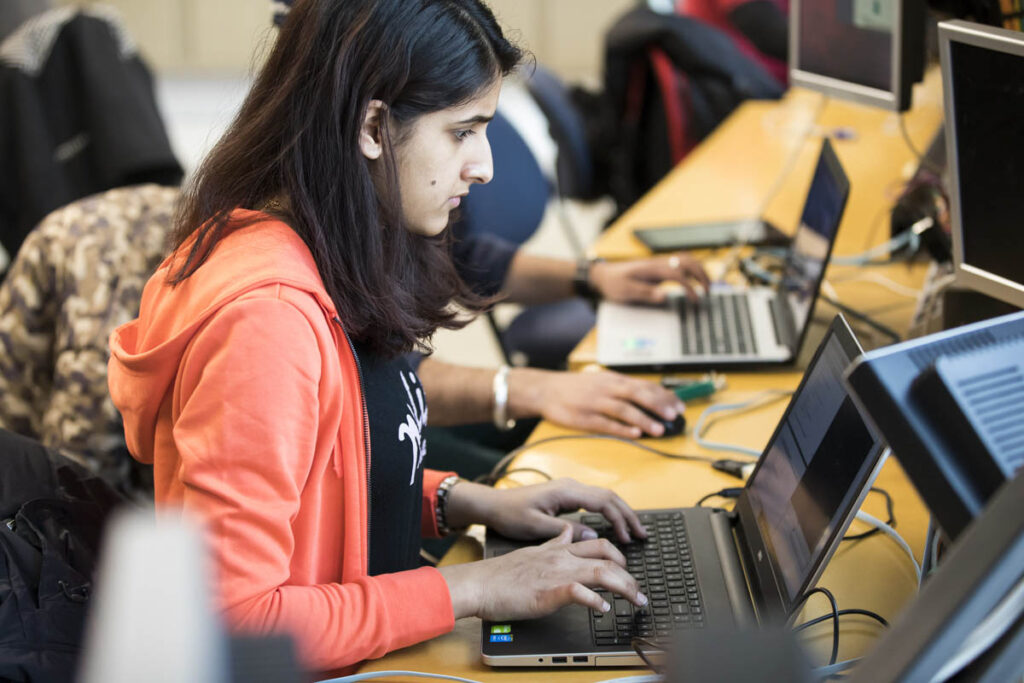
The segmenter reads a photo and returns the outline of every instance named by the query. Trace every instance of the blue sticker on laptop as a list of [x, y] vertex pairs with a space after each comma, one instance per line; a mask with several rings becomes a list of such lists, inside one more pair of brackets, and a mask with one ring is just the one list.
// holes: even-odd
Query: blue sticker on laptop
[[494, 643], [501, 642], [505, 643], [512, 642], [513, 638], [512, 634], [490, 634], [490, 642]]

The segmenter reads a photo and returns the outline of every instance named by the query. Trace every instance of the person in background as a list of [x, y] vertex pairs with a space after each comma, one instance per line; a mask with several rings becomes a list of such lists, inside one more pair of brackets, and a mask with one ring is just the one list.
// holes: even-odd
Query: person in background
[[[496, 108], [502, 78], [519, 62], [522, 53], [505, 39], [491, 12], [478, 0], [301, 0], [296, 3], [236, 119], [202, 165], [185, 193], [173, 238], [175, 248], [144, 288], [139, 317], [111, 334], [110, 392], [124, 419], [126, 442], [134, 458], [153, 463], [157, 506], [180, 510], [204, 520], [214, 562], [218, 601], [235, 629], [291, 632], [307, 669], [342, 669], [449, 631], [458, 617], [519, 620], [539, 616], [573, 602], [606, 612], [610, 607], [594, 589], [604, 589], [646, 605], [618, 550], [588, 529], [557, 518], [559, 512], [583, 508], [604, 514], [621, 542], [647, 535], [635, 513], [613, 492], [566, 480], [502, 491], [462, 481], [452, 473], [423, 470], [427, 405], [422, 385], [402, 355], [427, 345], [436, 328], [461, 326], [450, 301], [476, 312], [490, 302], [473, 294], [456, 275], [445, 234], [451, 212], [474, 184], [488, 182], [493, 171], [485, 129]], [[421, 535], [442, 533], [478, 522], [512, 538], [552, 540], [496, 558], [440, 568], [417, 566]]]
[[729, 34], [741, 50], [760, 64], [784, 87], [788, 82], [788, 22], [789, 0], [676, 0], [677, 13], [701, 20]]

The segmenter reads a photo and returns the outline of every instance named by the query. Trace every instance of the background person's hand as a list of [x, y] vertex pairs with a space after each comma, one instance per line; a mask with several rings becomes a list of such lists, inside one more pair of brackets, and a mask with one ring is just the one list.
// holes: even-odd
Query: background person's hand
[[572, 528], [565, 524], [561, 534], [541, 545], [519, 549], [498, 557], [475, 562], [438, 567], [447, 582], [452, 600], [455, 617], [475, 616], [488, 620], [516, 620], [542, 617], [568, 604], [577, 603], [594, 610], [607, 612], [611, 606], [595, 590], [606, 590], [622, 596], [639, 606], [647, 605], [648, 600], [639, 590], [637, 582], [625, 569], [625, 557], [606, 539], [587, 540], [572, 544]]
[[564, 427], [626, 438], [638, 438], [644, 435], [663, 436], [664, 426], [646, 414], [641, 407], [668, 420], [673, 420], [685, 410], [685, 404], [671, 391], [653, 382], [605, 370], [593, 372], [555, 372], [516, 367], [509, 375], [510, 393], [510, 408], [517, 417], [538, 415]]
[[684, 252], [679, 252], [672, 255], [618, 262], [596, 262], [590, 268], [589, 283], [603, 298], [613, 302], [658, 304], [666, 301], [667, 291], [658, 284], [667, 281], [677, 282], [682, 285], [691, 301], [699, 298], [694, 285], [699, 285], [706, 293], [710, 285], [710, 280], [699, 260]]
[[[586, 485], [569, 478], [561, 478], [541, 484], [504, 489], [498, 489], [469, 482], [460, 482], [451, 490], [447, 513], [450, 526], [459, 527], [474, 523], [482, 523], [506, 537], [527, 540], [551, 538], [561, 533], [568, 522], [557, 515], [583, 510], [602, 514], [612, 526], [619, 541], [626, 544], [634, 538], [644, 539], [648, 534], [636, 514], [622, 498], [609, 489]], [[570, 525], [576, 540], [591, 540], [597, 537], [592, 529], [579, 523]]]

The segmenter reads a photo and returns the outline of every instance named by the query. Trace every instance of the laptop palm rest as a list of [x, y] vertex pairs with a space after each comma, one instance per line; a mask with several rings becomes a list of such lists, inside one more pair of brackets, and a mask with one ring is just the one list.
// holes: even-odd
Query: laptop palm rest
[[[627, 645], [596, 646], [591, 637], [589, 609], [572, 605], [544, 618], [517, 622], [483, 622], [482, 646], [484, 662], [492, 666], [542, 666], [552, 663], [552, 658], [566, 658], [570, 664], [574, 657], [587, 657], [587, 663], [598, 666], [615, 665], [628, 666], [643, 665], [640, 659]], [[708, 628], [733, 628], [754, 618], [737, 551], [731, 540], [731, 523], [724, 512], [701, 508], [681, 509], [686, 523]], [[488, 534], [485, 557], [494, 557], [532, 543], [514, 541]], [[676, 636], [685, 637], [686, 629], [679, 629]]]

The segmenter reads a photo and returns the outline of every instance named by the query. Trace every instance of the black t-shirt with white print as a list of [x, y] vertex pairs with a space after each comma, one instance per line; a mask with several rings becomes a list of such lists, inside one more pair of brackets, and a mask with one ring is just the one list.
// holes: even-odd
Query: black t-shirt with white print
[[427, 452], [423, 432], [427, 418], [426, 398], [418, 378], [408, 360], [403, 356], [386, 359], [368, 352], [363, 345], [356, 344], [355, 349], [359, 363], [370, 428], [369, 509], [369, 574], [377, 575], [417, 568], [420, 564], [423, 460]]

